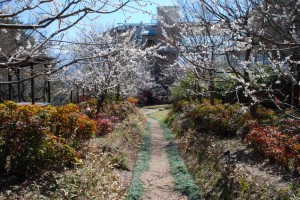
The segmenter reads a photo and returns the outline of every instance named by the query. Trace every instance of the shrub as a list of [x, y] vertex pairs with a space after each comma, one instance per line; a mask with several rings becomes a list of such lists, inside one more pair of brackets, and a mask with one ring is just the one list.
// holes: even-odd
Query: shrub
[[49, 121], [51, 130], [54, 134], [54, 135], [65, 138], [70, 145], [75, 140], [87, 139], [92, 137], [96, 132], [96, 125], [94, 121], [94, 120], [89, 119], [86, 115], [84, 115], [79, 111], [79, 107], [73, 104], [69, 104], [67, 105], [54, 108], [52, 107], [48, 107], [47, 109], [50, 114]]
[[102, 109], [100, 113], [96, 116], [97, 130], [97, 135], [103, 136], [113, 131], [114, 127], [114, 124], [119, 122], [125, 119], [128, 115], [134, 111], [136, 102], [138, 101], [136, 99], [132, 97], [131, 99], [131, 97], [126, 100], [128, 101], [120, 102], [112, 102], [105, 105]]
[[96, 117], [96, 111], [97, 103], [97, 99], [91, 98], [87, 101], [83, 102], [82, 101], [79, 105], [80, 112], [85, 114], [92, 119], [95, 119]]
[[250, 115], [245, 108], [237, 104], [232, 105], [228, 104], [220, 104], [212, 105], [207, 101], [205, 101], [201, 104], [197, 103], [189, 106], [191, 108], [185, 108], [186, 115], [188, 119], [189, 119], [196, 129], [203, 131], [212, 132], [217, 135], [222, 136], [231, 136], [236, 135], [238, 128], [242, 127], [245, 122], [250, 119]]
[[287, 118], [285, 119], [281, 119], [279, 122], [279, 131], [284, 132], [287, 134], [292, 135], [296, 135], [300, 133], [300, 121], [296, 119]]
[[298, 135], [290, 135], [280, 132], [278, 127], [272, 126], [267, 126], [263, 127], [259, 126], [249, 132], [246, 138], [245, 142], [249, 144], [255, 151], [264, 156], [265, 156], [287, 168], [293, 166], [294, 171], [300, 172], [300, 145], [299, 143], [300, 139]]
[[[222, 136], [232, 136], [236, 135], [238, 130], [244, 126], [248, 121], [253, 120], [250, 113], [248, 108], [243, 106], [239, 104], [221, 104], [221, 100], [215, 100], [215, 105], [211, 105], [208, 99], [203, 99], [203, 103], [200, 104], [199, 102], [182, 100], [175, 103], [174, 106], [174, 111], [178, 113], [184, 113], [185, 117], [194, 128], [200, 131], [212, 132], [217, 135]], [[259, 105], [258, 110], [259, 119], [263, 122], [274, 122], [277, 118], [274, 111], [265, 108]]]
[[76, 138], [81, 139], [88, 139], [92, 137], [96, 132], [96, 124], [94, 120], [91, 120], [88, 116], [81, 114], [79, 114], [75, 117], [77, 117], [76, 122], [75, 134]]
[[114, 127], [114, 123], [109, 119], [103, 119], [99, 118], [96, 122], [97, 122], [97, 127], [98, 133], [96, 134], [101, 135], [105, 135], [113, 131]]
[[50, 106], [46, 107], [32, 106], [25, 105], [19, 106], [11, 101], [4, 104], [0, 104], [0, 155], [0, 167], [3, 172], [14, 174], [20, 178], [25, 177], [29, 174], [35, 172], [45, 169], [61, 169], [67, 166], [72, 166], [79, 163], [79, 154], [71, 147], [76, 143], [84, 139], [88, 139], [94, 135], [96, 130], [96, 126], [95, 122], [79, 112], [78, 107], [72, 104], [55, 108]]
[[183, 112], [188, 111], [191, 107], [196, 106], [197, 106], [197, 102], [195, 100], [194, 102], [186, 100], [181, 100], [173, 104], [173, 110], [176, 112]]
[[123, 120], [131, 113], [133, 113], [135, 106], [130, 103], [126, 101], [121, 101], [119, 102], [112, 102], [107, 104], [103, 107], [101, 111], [104, 113], [105, 113], [108, 115], [117, 117], [118, 119], [122, 121]]
[[195, 76], [192, 72], [188, 72], [184, 78], [180, 80], [179, 81], [178, 83], [173, 85], [170, 89], [171, 95], [171, 99], [176, 102], [177, 102], [184, 99], [186, 100], [190, 99], [189, 100], [195, 99], [195, 94], [206, 89], [202, 86], [204, 85], [200, 83], [198, 86], [200, 88], [195, 88], [195, 82], [198, 82], [197, 78]]
[[133, 97], [129, 97], [125, 100], [135, 106], [138, 102], [138, 99], [137, 99]]
[[96, 110], [97, 100], [95, 99], [90, 99], [89, 101], [80, 103], [79, 107], [76, 107], [76, 109], [80, 109], [81, 112], [84, 113], [93, 119], [104, 118], [112, 120], [115, 123], [114, 121], [119, 122], [125, 119], [128, 115], [129, 114], [133, 112], [138, 101], [139, 100], [133, 97], [129, 97], [126, 101], [116, 101], [106, 102], [102, 108], [101, 109], [99, 114], [96, 114]]
[[97, 119], [109, 119], [109, 120], [113, 122], [111, 123], [116, 123], [120, 122], [120, 119], [119, 118], [115, 116], [111, 116], [110, 114], [104, 113], [100, 113], [97, 115]]
[[260, 107], [259, 105], [257, 111], [259, 119], [266, 120], [271, 122], [279, 118], [277, 117], [275, 112], [273, 110], [269, 109], [266, 108], [260, 105]]

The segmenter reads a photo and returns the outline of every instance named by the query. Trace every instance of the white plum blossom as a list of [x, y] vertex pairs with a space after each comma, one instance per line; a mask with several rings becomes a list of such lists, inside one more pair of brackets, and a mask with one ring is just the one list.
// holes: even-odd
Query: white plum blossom
[[[114, 34], [112, 35], [108, 32], [102, 34], [95, 32], [87, 32], [81, 36], [81, 39], [86, 41], [86, 44], [75, 44], [69, 47], [76, 55], [76, 59], [87, 58], [82, 62], [77, 62], [71, 70], [65, 70], [61, 77], [62, 80], [68, 83], [74, 84], [83, 89], [85, 89], [88, 94], [99, 100], [109, 94], [114, 94], [120, 97], [133, 96], [137, 94], [141, 90], [147, 88], [152, 81], [150, 75], [149, 67], [147, 67], [151, 62], [151, 58], [155, 57], [155, 47], [151, 47], [151, 50], [147, 49], [142, 49], [142, 45], [131, 39], [132, 37], [132, 32], [121, 34]], [[90, 51], [100, 52], [90, 57]], [[84, 37], [89, 34], [92, 34], [87, 37]]]
[[19, 41], [21, 37], [21, 36], [20, 32], [17, 32], [15, 38], [18, 42]]
[[31, 49], [32, 47], [31, 42], [29, 41], [27, 41], [27, 44], [26, 49]]

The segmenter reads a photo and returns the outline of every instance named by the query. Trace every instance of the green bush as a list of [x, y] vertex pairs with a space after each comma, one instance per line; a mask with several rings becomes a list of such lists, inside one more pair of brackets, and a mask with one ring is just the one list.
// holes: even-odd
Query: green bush
[[[238, 104], [221, 104], [221, 100], [215, 100], [215, 105], [210, 104], [209, 100], [204, 99], [202, 103], [195, 101], [180, 100], [174, 104], [174, 109], [175, 115], [184, 114], [184, 118], [188, 121], [189, 125], [190, 126], [199, 131], [212, 132], [217, 135], [222, 136], [235, 136], [238, 130], [243, 127], [248, 121], [253, 120], [250, 113], [248, 108]], [[273, 123], [277, 118], [275, 112], [269, 109], [259, 106], [257, 111], [258, 113], [259, 119], [263, 122]], [[169, 116], [168, 123], [175, 119], [174, 114], [171, 116]]]
[[195, 122], [193, 123], [199, 124], [199, 128], [204, 131], [209, 131], [213, 132], [217, 135], [222, 136], [231, 136], [236, 135], [237, 130], [248, 120], [250, 119], [250, 114], [241, 106], [236, 104], [234, 105], [227, 104], [221, 105], [223, 104], [218, 104], [214, 106], [210, 104], [206, 101], [198, 107], [198, 109], [191, 113], [190, 118]]
[[[202, 85], [204, 84], [200, 84], [199, 81], [192, 72], [188, 72], [184, 78], [178, 81], [178, 84], [171, 87], [171, 99], [176, 102], [183, 99], [188, 100], [196, 99], [195, 98], [195, 93], [197, 93], [201, 91], [199, 90], [203, 90], [206, 88]], [[197, 89], [195, 87], [195, 83], [198, 83], [197, 88]]]
[[266, 121], [273, 122], [277, 120], [278, 118], [278, 117], [274, 111], [270, 109], [268, 109], [260, 105], [259, 105], [257, 109], [257, 111], [259, 119]]

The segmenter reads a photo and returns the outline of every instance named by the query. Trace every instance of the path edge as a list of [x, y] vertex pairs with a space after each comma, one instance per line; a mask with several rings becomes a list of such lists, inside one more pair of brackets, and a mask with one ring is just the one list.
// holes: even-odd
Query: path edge
[[198, 200], [202, 199], [201, 191], [199, 187], [194, 183], [194, 181], [187, 168], [178, 151], [176, 146], [173, 141], [173, 137], [171, 133], [168, 128], [167, 124], [160, 120], [156, 120], [159, 122], [161, 129], [162, 127], [163, 134], [165, 138], [168, 142], [168, 146], [167, 144], [166, 149], [167, 156], [169, 163], [171, 172], [171, 176], [172, 176], [175, 184], [175, 188], [182, 193], [182, 194], [187, 196], [189, 200]]
[[130, 186], [126, 195], [126, 200], [136, 200], [141, 199], [145, 192], [145, 189], [143, 183], [141, 179], [141, 174], [149, 169], [149, 167], [151, 156], [151, 125], [149, 121], [148, 120], [143, 137], [143, 143], [141, 147], [136, 165], [134, 169]]

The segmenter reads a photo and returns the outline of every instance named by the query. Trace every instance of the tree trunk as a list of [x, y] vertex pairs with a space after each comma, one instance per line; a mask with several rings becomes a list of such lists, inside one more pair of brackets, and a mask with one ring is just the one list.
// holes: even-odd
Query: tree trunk
[[120, 101], [121, 100], [120, 97], [121, 97], [120, 92], [120, 86], [118, 83], [116, 97], [116, 101]]
[[199, 82], [197, 79], [194, 83], [194, 92], [195, 94], [194, 99], [200, 102], [201, 104], [202, 102], [201, 87], [199, 86]]
[[210, 100], [211, 105], [215, 105], [215, 101], [214, 88], [215, 90], [214, 86], [213, 73], [212, 71], [209, 71], [209, 75], [210, 79], [209, 84]]
[[103, 107], [107, 92], [108, 91], [104, 91], [104, 93], [100, 95], [101, 96], [97, 99], [97, 103], [96, 114], [99, 114], [102, 107]]
[[[255, 102], [253, 102], [252, 98], [249, 96], [247, 99], [247, 103], [250, 104], [250, 113], [252, 118], [255, 119], [259, 119], [259, 114], [258, 116], [257, 110], [259, 103]], [[249, 61], [252, 49], [247, 49], [245, 53], [245, 61]], [[244, 71], [245, 83], [246, 83], [250, 82], [250, 78], [249, 74], [245, 69]], [[246, 67], [249, 69], [249, 66]]]
[[78, 105], [80, 103], [79, 90], [79, 86], [77, 86], [76, 95]]
[[295, 85], [292, 81], [291, 92], [291, 110], [294, 110], [295, 100]]
[[299, 86], [297, 85], [296, 84], [295, 91], [295, 106], [298, 107], [299, 103], [300, 94], [299, 90]]
[[73, 103], [73, 89], [71, 89], [70, 96], [70, 103]]
[[[245, 53], [245, 61], [249, 61], [251, 53], [251, 49], [247, 49]], [[245, 83], [249, 82], [250, 81], [250, 77], [248, 72], [245, 70], [244, 71]], [[248, 65], [247, 68], [249, 68], [249, 64], [246, 65]]]
[[252, 118], [255, 119], [259, 119], [259, 114], [258, 116], [257, 109], [259, 104], [257, 103], [253, 103], [255, 104], [250, 105], [250, 113]]
[[102, 97], [101, 97], [97, 99], [97, 107], [96, 114], [99, 114], [101, 109], [103, 106], [104, 102], [104, 98]]

